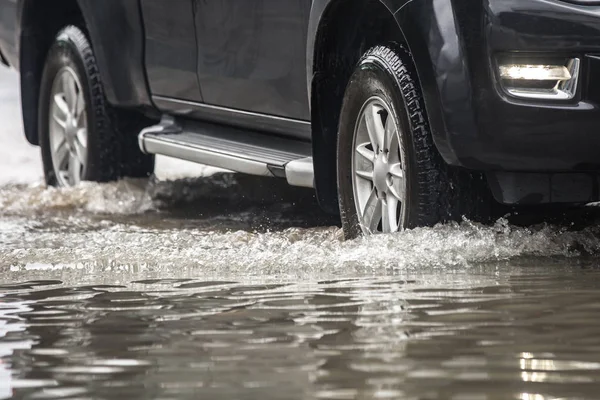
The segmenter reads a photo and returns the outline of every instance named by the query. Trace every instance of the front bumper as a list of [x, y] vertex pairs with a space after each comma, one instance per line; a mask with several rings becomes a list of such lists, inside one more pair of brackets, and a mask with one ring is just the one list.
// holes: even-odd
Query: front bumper
[[[447, 139], [454, 156], [452, 163], [471, 169], [489, 171], [539, 172], [600, 171], [600, 6], [581, 6], [557, 0], [485, 0], [480, 13], [457, 13], [462, 28], [462, 44], [470, 78], [472, 106], [476, 128], [474, 132], [450, 132]], [[499, 84], [497, 57], [514, 53], [521, 57], [553, 57], [578, 58], [582, 61], [577, 93], [574, 99], [566, 101], [547, 101], [515, 98], [506, 93]]]

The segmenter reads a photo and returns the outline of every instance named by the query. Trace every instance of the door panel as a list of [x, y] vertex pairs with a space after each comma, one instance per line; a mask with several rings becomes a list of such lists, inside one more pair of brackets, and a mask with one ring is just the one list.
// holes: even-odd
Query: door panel
[[309, 120], [308, 96], [306, 86], [306, 42], [311, 0], [194, 0], [198, 49], [198, 75], [204, 99], [207, 104], [301, 120]]
[[157, 95], [194, 101], [202, 101], [197, 74], [197, 48], [193, 12], [193, 0], [141, 0], [146, 36], [146, 67], [150, 87], [153, 95]]

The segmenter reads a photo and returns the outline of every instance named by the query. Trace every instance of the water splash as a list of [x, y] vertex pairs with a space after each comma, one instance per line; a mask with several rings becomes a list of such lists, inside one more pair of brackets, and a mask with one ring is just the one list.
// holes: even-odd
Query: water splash
[[56, 212], [63, 211], [85, 211], [95, 213], [118, 214], [137, 214], [153, 209], [152, 200], [148, 194], [144, 181], [127, 180], [112, 184], [95, 184], [86, 182], [75, 188], [59, 188], [47, 187], [41, 184], [25, 185], [10, 185], [0, 188], [0, 215], [17, 215]]
[[114, 215], [134, 215], [161, 209], [173, 209], [195, 205], [200, 201], [206, 203], [217, 201], [239, 207], [246, 207], [250, 205], [270, 205], [278, 203], [291, 203], [314, 202], [314, 191], [306, 189], [289, 187], [285, 181], [262, 177], [244, 176], [231, 173], [217, 173], [210, 176], [177, 180], [139, 179], [127, 179], [113, 183], [101, 184], [86, 182], [74, 188], [55, 188], [40, 184], [19, 184], [0, 186], [0, 216], [33, 215], [42, 213], [79, 212]]
[[[201, 180], [168, 182], [126, 181], [106, 185], [89, 184], [69, 189], [49, 189], [39, 186], [6, 186], [0, 190], [0, 265], [13, 270], [68, 271], [85, 276], [97, 276], [109, 271], [131, 271], [163, 277], [178, 271], [187, 270], [193, 275], [224, 277], [254, 276], [305, 277], [356, 276], [433, 268], [469, 268], [483, 263], [498, 262], [526, 257], [567, 257], [600, 255], [600, 227], [590, 225], [576, 231], [568, 227], [548, 224], [519, 227], [502, 218], [490, 227], [467, 221], [408, 231], [392, 235], [371, 237], [345, 242], [341, 240], [342, 232], [330, 221], [320, 223], [312, 192], [289, 189], [275, 190], [278, 181], [224, 174]], [[178, 215], [179, 209], [189, 207], [202, 209], [191, 214]], [[262, 227], [256, 230], [257, 220]]]
[[501, 220], [490, 228], [470, 223], [443, 225], [425, 229], [417, 229], [392, 235], [372, 237], [346, 242], [340, 241], [341, 233], [338, 228], [330, 227], [306, 229], [292, 228], [279, 232], [258, 233], [243, 231], [223, 233], [193, 229], [160, 229], [102, 222], [87, 229], [68, 228], [61, 232], [39, 229], [31, 230], [25, 235], [18, 231], [3, 240], [4, 249], [0, 253], [0, 265], [10, 266], [13, 271], [24, 269], [53, 270], [79, 270], [91, 275], [114, 271], [154, 273], [164, 277], [176, 271], [189, 270], [191, 274], [221, 278], [247, 276], [309, 277], [357, 276], [416, 270], [423, 268], [468, 268], [482, 263], [509, 260], [518, 257], [576, 257], [583, 251], [592, 255], [600, 254], [600, 233], [595, 227], [578, 232], [570, 232], [547, 226], [534, 230], [509, 226], [505, 220]]

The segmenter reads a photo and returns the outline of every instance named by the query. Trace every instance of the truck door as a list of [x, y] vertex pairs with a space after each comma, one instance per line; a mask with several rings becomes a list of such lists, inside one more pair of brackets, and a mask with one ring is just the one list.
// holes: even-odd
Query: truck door
[[201, 102], [202, 98], [197, 76], [197, 48], [193, 9], [193, 0], [141, 0], [145, 28], [146, 52], [145, 58], [147, 74], [150, 87], [155, 103], [159, 105], [166, 101], [160, 100], [175, 99]]
[[267, 116], [274, 116], [303, 121], [309, 120], [309, 108], [306, 84], [306, 42], [311, 0], [194, 0], [198, 50], [198, 75], [205, 103], [233, 110], [231, 118], [235, 119], [235, 109]]

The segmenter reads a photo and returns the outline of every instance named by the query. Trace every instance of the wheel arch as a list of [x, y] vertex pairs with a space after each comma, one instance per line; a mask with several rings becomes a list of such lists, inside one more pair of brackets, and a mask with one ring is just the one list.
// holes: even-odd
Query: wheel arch
[[[151, 102], [145, 70], [145, 56], [144, 27], [141, 7], [139, 1], [106, 0], [77, 0], [82, 12], [103, 83], [106, 96], [110, 104], [123, 107], [151, 106]], [[108, 25], [112, 29], [103, 29]]]
[[[307, 58], [307, 81], [313, 130], [313, 148], [315, 168], [315, 184], [320, 204], [329, 212], [337, 212], [336, 152], [337, 128], [345, 87], [355, 66], [366, 46], [395, 42], [405, 46], [411, 54], [423, 92], [431, 130], [437, 149], [448, 164], [458, 164], [450, 144], [449, 135], [458, 130], [461, 134], [471, 132], [476, 128], [472, 111], [468, 69], [463, 57], [464, 48], [461, 38], [461, 32], [454, 14], [453, 2], [446, 0], [357, 0], [350, 2], [343, 0], [315, 0], [312, 5], [308, 35]], [[370, 24], [359, 23], [358, 29], [352, 24], [373, 17], [383, 19], [387, 25], [387, 31], [373, 34], [372, 30], [360, 30]], [[360, 13], [346, 15], [353, 8]], [[374, 8], [372, 16], [364, 7]], [[384, 43], [369, 43], [374, 40], [383, 40]], [[452, 121], [447, 121], [449, 115]]]
[[[39, 145], [38, 130], [38, 102], [42, 75], [47, 54], [58, 32], [67, 25], [77, 25], [88, 33], [95, 55], [107, 98], [111, 105], [127, 107], [151, 106], [144, 65], [143, 23], [138, 1], [102, 0], [61, 0], [41, 2], [37, 0], [18, 0], [17, 17], [19, 24], [18, 40], [19, 66], [21, 81], [22, 109], [25, 136], [30, 143]], [[102, 29], [108, 26], [112, 28]]]

